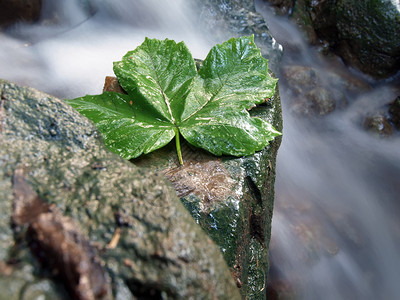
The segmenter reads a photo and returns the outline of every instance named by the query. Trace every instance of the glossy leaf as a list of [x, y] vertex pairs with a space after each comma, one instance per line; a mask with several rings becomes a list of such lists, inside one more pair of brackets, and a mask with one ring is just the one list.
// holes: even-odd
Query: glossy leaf
[[254, 43], [253, 37], [241, 37], [213, 47], [205, 60], [201, 69], [197, 72], [193, 58], [184, 44], [167, 39], [163, 41], [147, 38], [141, 46], [129, 52], [119, 61], [114, 63], [114, 71], [121, 85], [128, 95], [111, 92], [106, 92], [100, 95], [88, 96], [66, 101], [94, 122], [104, 137], [106, 143], [110, 149], [128, 159], [153, 151], [167, 144], [176, 136], [178, 156], [180, 157], [179, 137], [180, 133], [192, 145], [203, 148], [216, 155], [228, 154], [237, 156], [248, 155], [264, 148], [270, 140], [280, 134], [266, 121], [249, 115], [248, 110], [272, 96], [275, 91], [276, 80], [269, 76], [267, 60], [262, 57], [259, 50]]

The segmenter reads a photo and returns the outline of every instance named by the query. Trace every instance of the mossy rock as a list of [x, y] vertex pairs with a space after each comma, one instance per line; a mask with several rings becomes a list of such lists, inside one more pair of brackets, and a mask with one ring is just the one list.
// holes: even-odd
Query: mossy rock
[[328, 45], [329, 49], [341, 57], [346, 64], [350, 65], [375, 78], [387, 78], [397, 73], [400, 69], [400, 12], [390, 0], [368, 0], [364, 1], [344, 0], [319, 0], [315, 1], [305, 0], [296, 1], [291, 17], [306, 33], [309, 41], [313, 44], [323, 43]]
[[162, 175], [137, 167], [107, 150], [93, 124], [62, 101], [33, 89], [21, 87], [0, 79], [0, 208], [2, 212], [0, 219], [0, 277], [1, 299], [139, 299], [239, 299], [240, 295], [225, 261], [217, 246], [207, 236], [196, 223], [176, 196], [175, 191]]

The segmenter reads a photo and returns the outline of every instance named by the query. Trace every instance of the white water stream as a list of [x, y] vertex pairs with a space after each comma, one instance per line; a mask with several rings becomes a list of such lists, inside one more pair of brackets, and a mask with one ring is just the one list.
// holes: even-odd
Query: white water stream
[[192, 13], [183, 0], [169, 0], [165, 1], [149, 0], [138, 0], [134, 1], [124, 0], [102, 0], [92, 1], [96, 6], [96, 13], [92, 16], [78, 5], [79, 0], [53, 0], [44, 2], [42, 21], [37, 25], [19, 25], [9, 30], [5, 34], [0, 32], [1, 47], [0, 52], [0, 77], [17, 83], [34, 87], [59, 97], [66, 97], [73, 98], [87, 94], [96, 94], [101, 93], [105, 76], [113, 75], [112, 62], [120, 60], [125, 53], [134, 49], [143, 42], [145, 37], [163, 39], [167, 38], [185, 42], [194, 57], [204, 58], [215, 42], [206, 38], [195, 26], [191, 21]]
[[[398, 216], [400, 211], [400, 135], [387, 139], [378, 138], [365, 131], [362, 126], [362, 117], [396, 98], [400, 93], [399, 84], [373, 81], [362, 79], [374, 87], [371, 91], [359, 91], [349, 97], [348, 107], [334, 112], [327, 116], [313, 120], [307, 120], [289, 113], [288, 101], [293, 95], [284, 84], [280, 86], [284, 117], [284, 139], [278, 154], [276, 186], [276, 200], [272, 228], [270, 286], [282, 295], [303, 299], [398, 299], [400, 292], [398, 281], [400, 274], [400, 221]], [[285, 53], [282, 66], [299, 65], [310, 66], [321, 71], [332, 72], [331, 66], [306, 44], [300, 32], [285, 18], [276, 17], [261, 1], [256, 1], [258, 10], [262, 11], [272, 33], [280, 44], [291, 50]], [[352, 70], [351, 76], [361, 75]], [[339, 65], [338, 74], [344, 70]]]
[[[276, 194], [276, 208], [274, 212], [271, 251], [271, 287], [283, 295], [292, 295], [301, 299], [396, 299], [400, 293], [398, 281], [400, 277], [400, 222], [398, 216], [400, 209], [400, 141], [399, 136], [389, 139], [379, 139], [365, 132], [358, 122], [359, 114], [381, 105], [383, 99], [394, 99], [400, 92], [388, 84], [372, 82], [374, 90], [353, 95], [348, 107], [316, 120], [305, 120], [290, 114], [286, 102], [292, 96], [283, 82], [280, 87], [284, 113], [284, 135], [277, 162]], [[128, 51], [139, 45], [145, 37], [170, 38], [179, 41], [184, 40], [195, 57], [203, 59], [211, 46], [222, 41], [214, 41], [212, 32], [205, 34], [193, 24], [193, 14], [182, 0], [98, 1], [97, 13], [91, 16], [76, 5], [76, 1], [58, 1], [47, 2], [42, 20], [52, 20], [33, 26], [20, 25], [6, 33], [0, 33], [0, 77], [24, 85], [28, 85], [62, 98], [71, 98], [87, 94], [97, 94], [101, 92], [105, 75], [112, 75], [112, 62], [118, 60]], [[305, 43], [296, 29], [284, 19], [269, 15], [268, 22], [277, 41], [288, 47], [298, 49], [284, 56], [283, 64], [293, 64], [310, 65], [322, 70], [326, 66]]]

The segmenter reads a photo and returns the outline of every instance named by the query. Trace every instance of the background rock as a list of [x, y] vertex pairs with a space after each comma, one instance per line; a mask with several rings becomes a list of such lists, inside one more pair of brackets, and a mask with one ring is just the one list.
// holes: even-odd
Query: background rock
[[[375, 78], [386, 78], [395, 74], [400, 70], [400, 12], [390, 0], [369, 0], [365, 1], [343, 0], [336, 1], [332, 0], [318, 0], [314, 1], [298, 0], [282, 4], [283, 1], [269, 1], [279, 10], [283, 6], [281, 13], [288, 11], [291, 17], [306, 33], [310, 42], [314, 44], [319, 44], [323, 47], [327, 47], [342, 58], [346, 64], [350, 65]], [[285, 7], [294, 7], [290, 11]]]
[[328, 114], [337, 109], [343, 109], [351, 100], [347, 98], [353, 92], [359, 89], [367, 90], [371, 89], [369, 85], [356, 78], [337, 73], [328, 69], [324, 69], [307, 66], [294, 65], [282, 67], [282, 76], [281, 80], [285, 80], [292, 95], [289, 105], [291, 111], [298, 115], [310, 117], [311, 116], [323, 116]]
[[[105, 149], [93, 125], [62, 101], [29, 88], [23, 88], [2, 80], [0, 84], [0, 198], [0, 285], [2, 296], [8, 299], [35, 299], [42, 297], [49, 299], [63, 299], [73, 294], [78, 299], [93, 299], [91, 292], [104, 298], [127, 299], [192, 299], [205, 298], [238, 299], [239, 295], [233, 279], [219, 250], [198, 226], [177, 198], [174, 191], [162, 176], [136, 167]], [[104, 293], [97, 294], [96, 280], [90, 284], [90, 290], [81, 289], [90, 277], [91, 268], [101, 270], [99, 280], [106, 288]], [[71, 236], [70, 240], [58, 239], [59, 243], [66, 246], [59, 249], [56, 235], [61, 231], [51, 231], [52, 227], [59, 227], [66, 237]], [[81, 253], [84, 264], [67, 259], [73, 253]], [[64, 253], [61, 260], [55, 253]]]
[[389, 111], [389, 119], [393, 124], [397, 130], [400, 130], [400, 96], [399, 96], [390, 104]]
[[22, 21], [33, 22], [38, 20], [40, 16], [42, 5], [42, 0], [2, 0], [0, 3], [0, 27], [9, 25], [14, 23], [18, 21]]
[[390, 0], [383, 0], [377, 1], [373, 0], [363, 1], [341, 0], [334, 3], [336, 1], [319, 1], [314, 7], [323, 6], [320, 14], [315, 14], [312, 16], [314, 27], [319, 37], [328, 41], [333, 50], [343, 58], [345, 62], [376, 78], [389, 77], [400, 70], [400, 13]]
[[364, 113], [363, 120], [363, 125], [366, 130], [380, 137], [389, 137], [393, 135], [398, 135], [400, 128], [400, 96], [396, 97], [391, 103], [378, 107], [372, 112], [368, 112]]

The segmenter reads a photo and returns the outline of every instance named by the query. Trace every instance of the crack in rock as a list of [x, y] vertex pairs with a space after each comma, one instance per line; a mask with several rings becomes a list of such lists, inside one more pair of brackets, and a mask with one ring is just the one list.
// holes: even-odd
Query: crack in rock
[[40, 198], [27, 181], [25, 177], [25, 172], [23, 168], [17, 168], [14, 173], [13, 178], [13, 189], [14, 197], [12, 219], [15, 231], [27, 226], [25, 237], [31, 251], [45, 269], [49, 269], [51, 273], [57, 274], [67, 288], [72, 297], [79, 300], [111, 299], [111, 291], [109, 279], [96, 254], [95, 248], [91, 245], [89, 240], [82, 234], [74, 223], [70, 218], [63, 216], [61, 212], [53, 205], [51, 205]]

